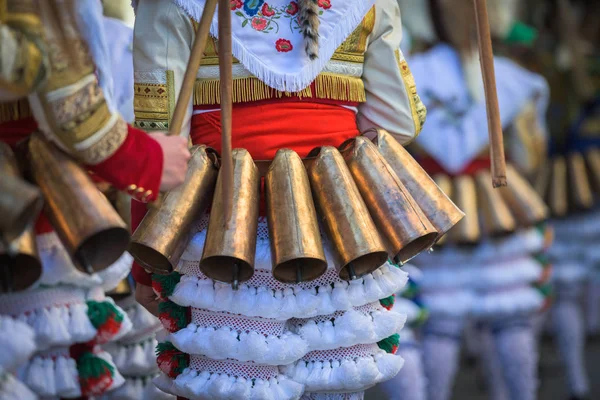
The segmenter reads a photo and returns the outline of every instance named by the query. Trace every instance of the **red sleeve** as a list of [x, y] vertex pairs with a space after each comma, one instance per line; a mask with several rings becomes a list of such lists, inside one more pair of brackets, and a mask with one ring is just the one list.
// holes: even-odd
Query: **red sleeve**
[[[131, 221], [132, 231], [135, 231], [141, 222], [145, 215], [147, 211], [146, 204], [133, 200], [131, 203]], [[132, 268], [132, 275], [135, 281], [139, 284], [147, 286], [152, 286], [151, 274], [147, 272], [135, 261]]]
[[88, 167], [91, 171], [110, 183], [119, 190], [125, 191], [138, 200], [144, 202], [151, 202], [157, 198], [161, 181], [163, 165], [163, 154], [160, 145], [146, 133], [142, 131], [129, 126], [127, 138], [121, 146], [111, 157], [99, 164]]

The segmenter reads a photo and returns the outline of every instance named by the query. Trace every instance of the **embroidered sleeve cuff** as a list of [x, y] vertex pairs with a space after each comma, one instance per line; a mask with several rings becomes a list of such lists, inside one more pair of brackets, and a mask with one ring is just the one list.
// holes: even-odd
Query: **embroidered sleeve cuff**
[[144, 132], [129, 126], [126, 139], [113, 155], [101, 163], [90, 167], [92, 171], [112, 184], [118, 189], [126, 191], [134, 198], [142, 202], [152, 202], [158, 197], [163, 165], [163, 156], [161, 147], [158, 143]]

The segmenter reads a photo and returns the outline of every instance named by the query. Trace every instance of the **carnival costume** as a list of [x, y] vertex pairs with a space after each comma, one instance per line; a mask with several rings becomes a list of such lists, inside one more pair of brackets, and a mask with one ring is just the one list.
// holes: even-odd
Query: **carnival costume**
[[[512, 399], [535, 399], [537, 358], [534, 339], [529, 320], [532, 314], [544, 305], [544, 296], [534, 285], [544, 277], [544, 266], [534, 257], [546, 247], [544, 232], [534, 227], [546, 218], [545, 206], [533, 189], [512, 166], [508, 170], [509, 187], [493, 190], [489, 182], [488, 160], [480, 156], [488, 146], [487, 126], [478, 61], [472, 47], [456, 39], [461, 37], [456, 24], [449, 22], [457, 13], [458, 3], [439, 1], [436, 15], [426, 2], [420, 2], [422, 16], [404, 20], [420, 24], [410, 30], [414, 38], [430, 42], [432, 38], [440, 38], [454, 45], [439, 43], [426, 52], [414, 55], [410, 59], [423, 100], [429, 110], [427, 124], [413, 151], [417, 159], [467, 215], [449, 234], [448, 241], [431, 254], [423, 254], [413, 261], [422, 271], [423, 301], [431, 315], [424, 328], [423, 337], [424, 362], [428, 380], [428, 399], [448, 399], [458, 364], [458, 353], [465, 323], [468, 316], [483, 321], [492, 328], [494, 345], [501, 363], [504, 379]], [[548, 92], [547, 85], [542, 78], [519, 67], [507, 59], [495, 58], [495, 67], [502, 126], [507, 133], [510, 126], [515, 126], [525, 110], [533, 110], [533, 120], [543, 128], [544, 124], [537, 116], [544, 115]], [[530, 201], [526, 213], [518, 198]], [[435, 14], [438, 19], [435, 25], [431, 23]]]
[[[152, 285], [162, 300], [159, 317], [170, 334], [167, 341], [159, 344], [158, 362], [164, 374], [155, 382], [163, 390], [187, 398], [362, 399], [364, 389], [393, 377], [402, 368], [403, 358], [383, 351], [377, 344], [398, 333], [407, 317], [385, 307], [379, 302], [399, 291], [407, 281], [407, 273], [387, 261], [387, 253], [371, 252], [367, 262], [340, 261], [340, 245], [351, 251], [371, 245], [373, 236], [353, 245], [330, 233], [349, 220], [320, 219], [327, 232], [319, 233], [309, 188], [292, 187], [292, 193], [307, 200], [302, 209], [309, 210], [305, 221], [274, 221], [273, 201], [286, 196], [287, 190], [273, 188], [276, 171], [291, 160], [299, 167], [295, 173], [306, 176], [301, 159], [332, 160], [341, 170], [353, 165], [351, 154], [364, 144], [364, 149], [376, 149], [359, 132], [375, 127], [387, 129], [375, 133], [380, 151], [387, 144], [393, 147], [412, 139], [420, 131], [425, 113], [400, 48], [401, 30], [399, 9], [395, 1], [239, 1], [230, 3], [233, 32], [233, 144], [235, 201], [246, 200], [231, 211], [237, 228], [250, 227], [236, 235], [215, 238], [223, 208], [221, 185], [217, 184], [210, 214], [196, 220], [184, 254], [164, 254], [163, 268], [172, 263], [176, 273], [148, 276], [141, 267], [133, 267], [138, 284]], [[136, 125], [146, 129], [167, 130], [179, 92], [198, 22], [205, 8], [205, 1], [184, 0], [178, 1], [144, 0], [137, 3], [134, 56]], [[219, 27], [215, 16], [184, 122], [192, 142], [221, 150], [220, 86], [217, 32]], [[291, 277], [278, 250], [279, 229], [298, 228], [291, 236], [314, 224], [317, 235], [306, 247], [323, 247], [293, 266]], [[325, 178], [324, 163], [305, 161], [315, 200], [321, 213], [331, 205], [319, 195], [353, 186], [354, 174], [336, 182]], [[139, 231], [152, 227], [160, 211], [151, 210], [133, 236], [137, 251], [148, 245], [151, 236]], [[266, 204], [258, 205], [260, 174], [252, 160], [271, 160], [265, 179]], [[215, 249], [224, 244], [250, 248], [243, 254], [224, 256]], [[351, 201], [360, 201], [367, 191], [346, 191]], [[202, 146], [197, 148], [200, 159], [209, 160], [213, 151]], [[141, 250], [135, 257], [150, 269], [158, 258], [144, 260]], [[429, 244], [403, 247], [410, 253], [426, 249]], [[427, 228], [421, 237], [436, 240]], [[314, 28], [315, 16], [319, 22], [317, 43]], [[314, 186], [320, 175], [327, 186]], [[391, 218], [370, 208], [372, 215]], [[394, 204], [412, 204], [408, 197]], [[370, 224], [371, 217], [364, 216], [363, 222]], [[308, 177], [299, 180], [308, 184]]]
[[[575, 10], [575, 5], [564, 11], [556, 2], [551, 9], [556, 13], [549, 18], [565, 25], [569, 19], [578, 25], [569, 30], [577, 40], [570, 40], [564, 30], [558, 30], [558, 37], [553, 37], [554, 32], [548, 30], [546, 40], [550, 48], [539, 48], [539, 59], [551, 61], [541, 65], [541, 71], [549, 77], [552, 92], [550, 120], [551, 132], [551, 143], [548, 162], [536, 171], [532, 179], [539, 193], [546, 201], [553, 217], [552, 223], [555, 233], [555, 241], [550, 250], [549, 256], [555, 271], [553, 279], [556, 300], [551, 311], [553, 330], [566, 373], [570, 395], [576, 399], [589, 397], [590, 387], [585, 364], [585, 341], [586, 331], [582, 295], [586, 289], [592, 292], [597, 291], [600, 227], [600, 215], [598, 199], [600, 192], [600, 131], [596, 122], [600, 113], [597, 74], [597, 48], [591, 38], [583, 37], [585, 19], [598, 14], [586, 9]], [[591, 296], [593, 302], [590, 308], [598, 312], [597, 297]], [[543, 57], [556, 52], [562, 57]], [[588, 54], [583, 54], [586, 43]], [[585, 91], [580, 87], [583, 80]]]
[[[158, 191], [162, 167], [162, 152], [159, 145], [143, 132], [127, 126], [116, 110], [112, 100], [112, 80], [108, 55], [109, 46], [104, 37], [101, 3], [94, 1], [8, 1], [0, 1], [0, 29], [3, 61], [0, 71], [1, 116], [0, 143], [2, 147], [3, 181], [15, 173], [11, 146], [21, 153], [19, 142], [30, 137], [29, 149], [36, 146], [58, 154], [49, 143], [53, 143], [85, 165], [96, 177], [106, 180], [119, 189], [127, 190], [140, 200], [153, 201]], [[3, 275], [3, 290], [15, 291], [0, 295], [0, 312], [3, 316], [2, 329], [14, 329], [9, 336], [18, 343], [4, 347], [34, 354], [13, 357], [12, 363], [2, 365], [4, 377], [0, 397], [7, 400], [32, 398], [31, 393], [44, 398], [74, 398], [96, 396], [119, 387], [124, 381], [101, 345], [124, 336], [131, 327], [131, 322], [123, 310], [103, 295], [128, 274], [133, 260], [127, 253], [111, 256], [112, 265], [102, 271], [96, 263], [83, 265], [67, 236], [59, 236], [53, 229], [56, 223], [41, 215], [34, 230], [28, 228], [0, 252], [4, 271], [13, 271], [12, 281]], [[30, 389], [21, 387], [7, 372], [11, 372]], [[35, 154], [28, 157], [31, 166], [40, 161]], [[78, 172], [81, 181], [91, 183], [86, 175]], [[70, 209], [65, 215], [89, 211]], [[71, 171], [65, 170], [58, 173], [67, 176]], [[3, 241], [7, 241], [7, 231], [3, 231]], [[30, 135], [39, 129], [43, 135]]]
[[407, 265], [403, 268], [409, 273], [409, 281], [405, 288], [387, 301], [381, 303], [385, 306], [390, 303], [389, 307], [393, 307], [396, 311], [408, 315], [405, 326], [397, 338], [391, 338], [379, 345], [397, 347], [397, 352], [405, 361], [402, 371], [392, 379], [377, 386], [377, 394], [381, 396], [382, 392], [389, 399], [423, 400], [427, 398], [427, 384], [424, 372], [421, 343], [417, 335], [419, 330], [428, 319], [428, 312], [421, 299], [420, 279], [423, 272], [411, 265]]

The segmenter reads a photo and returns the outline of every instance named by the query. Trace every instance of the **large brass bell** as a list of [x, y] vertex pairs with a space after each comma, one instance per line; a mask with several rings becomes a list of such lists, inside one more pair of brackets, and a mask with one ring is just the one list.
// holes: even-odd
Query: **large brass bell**
[[28, 288], [36, 282], [40, 277], [42, 273], [42, 266], [37, 249], [35, 230], [33, 226], [29, 226], [18, 238], [14, 240], [8, 245], [0, 244], [0, 269], [2, 273], [0, 277], [1, 284], [0, 289], [4, 293], [23, 290]]
[[582, 154], [578, 152], [575, 152], [568, 155], [568, 188], [570, 195], [572, 204], [575, 209], [584, 210], [592, 208], [594, 204], [594, 198], [588, 177], [584, 158]]
[[[434, 182], [444, 194], [450, 198], [452, 198], [453, 194], [453, 187], [451, 178], [447, 174], [440, 173], [433, 176], [432, 178]], [[445, 234], [438, 239], [437, 242], [438, 245], [442, 245], [447, 242], [449, 234]], [[462, 215], [461, 220], [465, 217], [461, 210]], [[461, 222], [458, 220], [457, 224]]]
[[341, 147], [341, 151], [359, 190], [376, 225], [386, 241], [391, 256], [397, 263], [404, 263], [423, 251], [430, 248], [435, 242], [438, 236], [438, 232], [424, 214], [407, 190], [392, 168], [379, 152], [377, 148], [370, 140], [363, 136], [359, 136], [344, 143]]
[[476, 244], [481, 237], [481, 230], [479, 225], [479, 221], [477, 199], [477, 193], [475, 183], [473, 177], [466, 175], [462, 175], [453, 179], [452, 201], [465, 213], [465, 217], [449, 233], [449, 240], [458, 244], [469, 245]]
[[0, 216], [0, 283], [0, 290], [5, 293], [27, 289], [39, 279], [42, 273], [41, 261], [38, 255], [34, 225], [43, 205], [41, 191], [21, 178], [18, 164], [15, 155], [7, 144], [0, 142]]
[[130, 296], [134, 293], [135, 288], [135, 284], [131, 275], [126, 278], [121, 280], [115, 288], [107, 293], [107, 296], [111, 297], [114, 301], [120, 301]]
[[547, 200], [553, 215], [557, 217], [561, 217], [566, 215], [568, 211], [567, 173], [566, 159], [561, 156], [554, 158], [552, 165], [552, 177]]
[[288, 149], [279, 149], [265, 177], [265, 191], [267, 203], [267, 212], [273, 269], [273, 274], [276, 279], [283, 282], [290, 283], [314, 280], [323, 274], [328, 269], [322, 243], [314, 204], [312, 198], [309, 180], [303, 163], [297, 153]]
[[318, 211], [327, 230], [332, 243], [336, 260], [336, 269], [342, 279], [354, 279], [374, 271], [387, 261], [388, 256], [385, 246], [370, 215], [343, 157], [337, 149], [327, 146], [315, 149], [308, 156], [315, 157], [308, 162], [307, 169]]
[[38, 134], [33, 134], [29, 142], [29, 159], [33, 178], [40, 188], [46, 201], [45, 212], [60, 238], [73, 259], [78, 269], [90, 273], [102, 270], [113, 264], [127, 250], [130, 236], [126, 226], [106, 198], [95, 186], [85, 171], [63, 152], [49, 143]]
[[478, 205], [482, 219], [482, 224], [483, 230], [487, 236], [497, 237], [502, 236], [514, 231], [516, 228], [516, 222], [498, 190], [494, 189], [490, 183], [491, 179], [491, 173], [487, 170], [478, 172], [475, 176], [475, 180], [477, 192]]
[[464, 217], [464, 213], [452, 202], [448, 196], [436, 183], [402, 145], [384, 130], [378, 128], [376, 137], [374, 140], [380, 152], [424, 213], [427, 218], [438, 232], [438, 239], [443, 236]]
[[205, 146], [194, 146], [191, 150], [191, 158], [189, 162], [185, 180], [183, 184], [165, 195], [159, 207], [150, 209], [134, 233], [128, 250], [140, 265], [154, 273], [167, 274], [175, 268], [189, 241], [190, 231], [194, 221], [198, 220], [209, 205], [211, 200], [218, 173], [218, 160], [214, 150]]
[[222, 169], [219, 173], [206, 236], [203, 254], [200, 264], [201, 271], [210, 278], [222, 282], [231, 283], [235, 289], [240, 282], [248, 281], [253, 275], [258, 222], [260, 181], [260, 174], [249, 153], [244, 149], [234, 149], [232, 153], [233, 163], [233, 197], [230, 210], [225, 209], [223, 199], [224, 187]]
[[507, 167], [507, 178], [511, 185], [497, 189], [500, 193], [514, 216], [519, 222], [520, 226], [533, 226], [545, 220], [548, 216], [548, 209], [542, 199], [528, 182], [516, 170], [510, 163]]
[[6, 143], [0, 142], [0, 181], [0, 240], [9, 243], [16, 239], [30, 226], [34, 223], [38, 216], [43, 205], [43, 201], [41, 193], [38, 189], [21, 178], [16, 159], [11, 149]]
[[548, 193], [550, 189], [553, 170], [551, 160], [547, 160], [540, 166], [539, 170], [533, 179], [533, 187], [537, 193], [542, 199], [546, 199], [548, 197]]
[[594, 148], [586, 151], [585, 157], [589, 171], [590, 180], [592, 184], [594, 190], [596, 194], [600, 194], [600, 148]]

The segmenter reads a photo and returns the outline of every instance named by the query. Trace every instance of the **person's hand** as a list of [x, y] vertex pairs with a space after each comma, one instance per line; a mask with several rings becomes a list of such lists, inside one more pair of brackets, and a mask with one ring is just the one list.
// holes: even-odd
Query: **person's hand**
[[190, 157], [190, 153], [187, 146], [188, 142], [186, 138], [173, 136], [167, 136], [163, 134], [155, 134], [151, 136], [158, 142], [162, 149], [163, 153], [163, 168], [160, 189], [162, 191], [168, 191], [178, 186], [184, 182]]
[[135, 297], [136, 301], [152, 314], [158, 317], [159, 311], [158, 312], [159, 301], [158, 297], [154, 291], [152, 287], [144, 285], [137, 283], [135, 290]]

